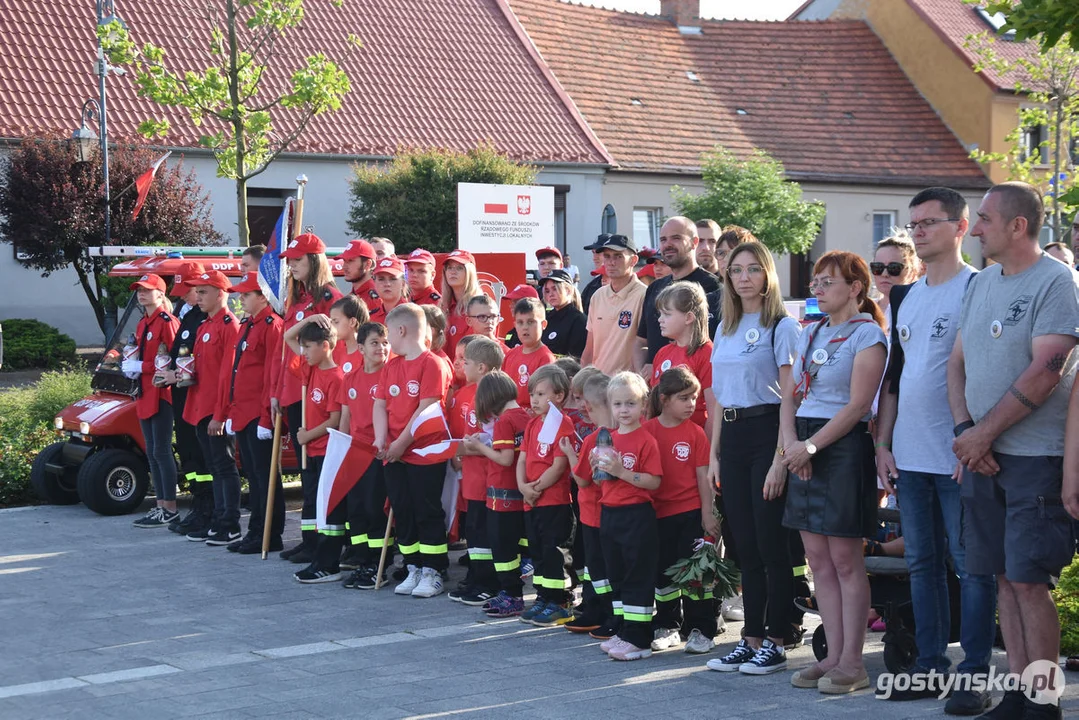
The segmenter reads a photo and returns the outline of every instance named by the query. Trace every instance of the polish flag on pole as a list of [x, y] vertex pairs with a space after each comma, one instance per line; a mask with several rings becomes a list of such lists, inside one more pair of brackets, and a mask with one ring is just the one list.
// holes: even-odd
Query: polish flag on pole
[[374, 459], [377, 452], [373, 445], [355, 439], [330, 427], [327, 447], [318, 487], [316, 517], [317, 528], [321, 530], [327, 525], [327, 515], [337, 507], [366, 471]]
[[150, 169], [144, 173], [135, 180], [135, 184], [137, 192], [137, 198], [132, 217], [134, 221], [139, 214], [146, 200], [153, 180], [159, 168], [172, 153], [172, 151], [168, 151], [163, 156], [153, 163]]
[[563, 415], [557, 407], [551, 402], [549, 408], [539, 432], [536, 437], [539, 442], [551, 445], [555, 443], [558, 433], [563, 421]]

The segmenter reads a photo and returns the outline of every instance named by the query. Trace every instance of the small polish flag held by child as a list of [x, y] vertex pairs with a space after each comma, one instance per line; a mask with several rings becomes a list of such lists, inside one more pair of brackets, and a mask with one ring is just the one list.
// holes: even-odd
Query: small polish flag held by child
[[563, 413], [551, 402], [549, 408], [539, 432], [536, 437], [539, 442], [552, 446], [555, 442], [563, 421]]
[[443, 440], [451, 437], [447, 422], [440, 402], [434, 402], [419, 413], [413, 421], [410, 428], [414, 441], [413, 445], [430, 445], [429, 440]]
[[346, 497], [349, 491], [366, 471], [375, 457], [377, 452], [373, 445], [355, 439], [329, 427], [329, 437], [324, 462], [319, 479], [316, 514], [316, 525], [319, 530], [325, 527], [328, 514]]
[[137, 197], [131, 220], [136, 220], [146, 200], [153, 180], [159, 168], [172, 153], [172, 151], [168, 151], [163, 156], [153, 163], [150, 169], [138, 177], [135, 181], [135, 185], [137, 192]]

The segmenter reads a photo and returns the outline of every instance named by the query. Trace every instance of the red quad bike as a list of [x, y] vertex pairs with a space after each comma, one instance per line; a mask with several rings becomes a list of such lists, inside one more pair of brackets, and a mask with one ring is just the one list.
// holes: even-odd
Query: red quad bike
[[[31, 468], [31, 484], [39, 498], [56, 506], [82, 502], [90, 509], [102, 515], [128, 514], [140, 506], [147, 493], [150, 480], [144, 440], [136, 414], [135, 401], [139, 381], [128, 378], [119, 370], [124, 347], [143, 314], [133, 293], [92, 377], [93, 393], [63, 409], [54, 419], [57, 441], [41, 450]], [[110, 269], [109, 276], [137, 278], [154, 272], [170, 283], [183, 262], [195, 260], [232, 278], [239, 278], [242, 248], [195, 248], [177, 249], [154, 247], [132, 248], [88, 248], [90, 254], [116, 257], [135, 256], [133, 260], [123, 262]], [[477, 263], [484, 291], [501, 300], [504, 325], [512, 327], [511, 303], [503, 299], [508, 290], [525, 281], [525, 256], [521, 253], [477, 254]], [[282, 432], [281, 473], [298, 474], [299, 466], [288, 432]], [[342, 276], [342, 262], [332, 260], [342, 248], [327, 249], [334, 276]], [[439, 268], [444, 254], [436, 255]]]

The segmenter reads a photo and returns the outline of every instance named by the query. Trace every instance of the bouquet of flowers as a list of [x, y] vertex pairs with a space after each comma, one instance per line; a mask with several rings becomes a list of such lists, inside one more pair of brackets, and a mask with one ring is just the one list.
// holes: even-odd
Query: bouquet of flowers
[[[675, 562], [664, 573], [671, 578], [672, 584], [689, 594], [696, 595], [710, 591], [720, 600], [736, 596], [741, 583], [740, 574], [733, 562], [720, 556], [716, 547], [716, 537], [706, 536], [696, 540], [693, 554], [688, 558]], [[722, 517], [717, 514], [717, 518], [722, 524]]]

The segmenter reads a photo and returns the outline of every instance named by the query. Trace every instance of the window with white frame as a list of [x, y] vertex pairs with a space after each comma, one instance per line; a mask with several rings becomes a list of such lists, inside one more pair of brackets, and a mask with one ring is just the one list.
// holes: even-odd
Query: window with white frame
[[896, 225], [896, 211], [878, 211], [873, 212], [873, 235], [872, 240], [874, 249], [878, 243], [892, 234], [892, 230]]
[[634, 208], [633, 215], [633, 239], [638, 249], [644, 247], [657, 248], [661, 216], [661, 208]]

